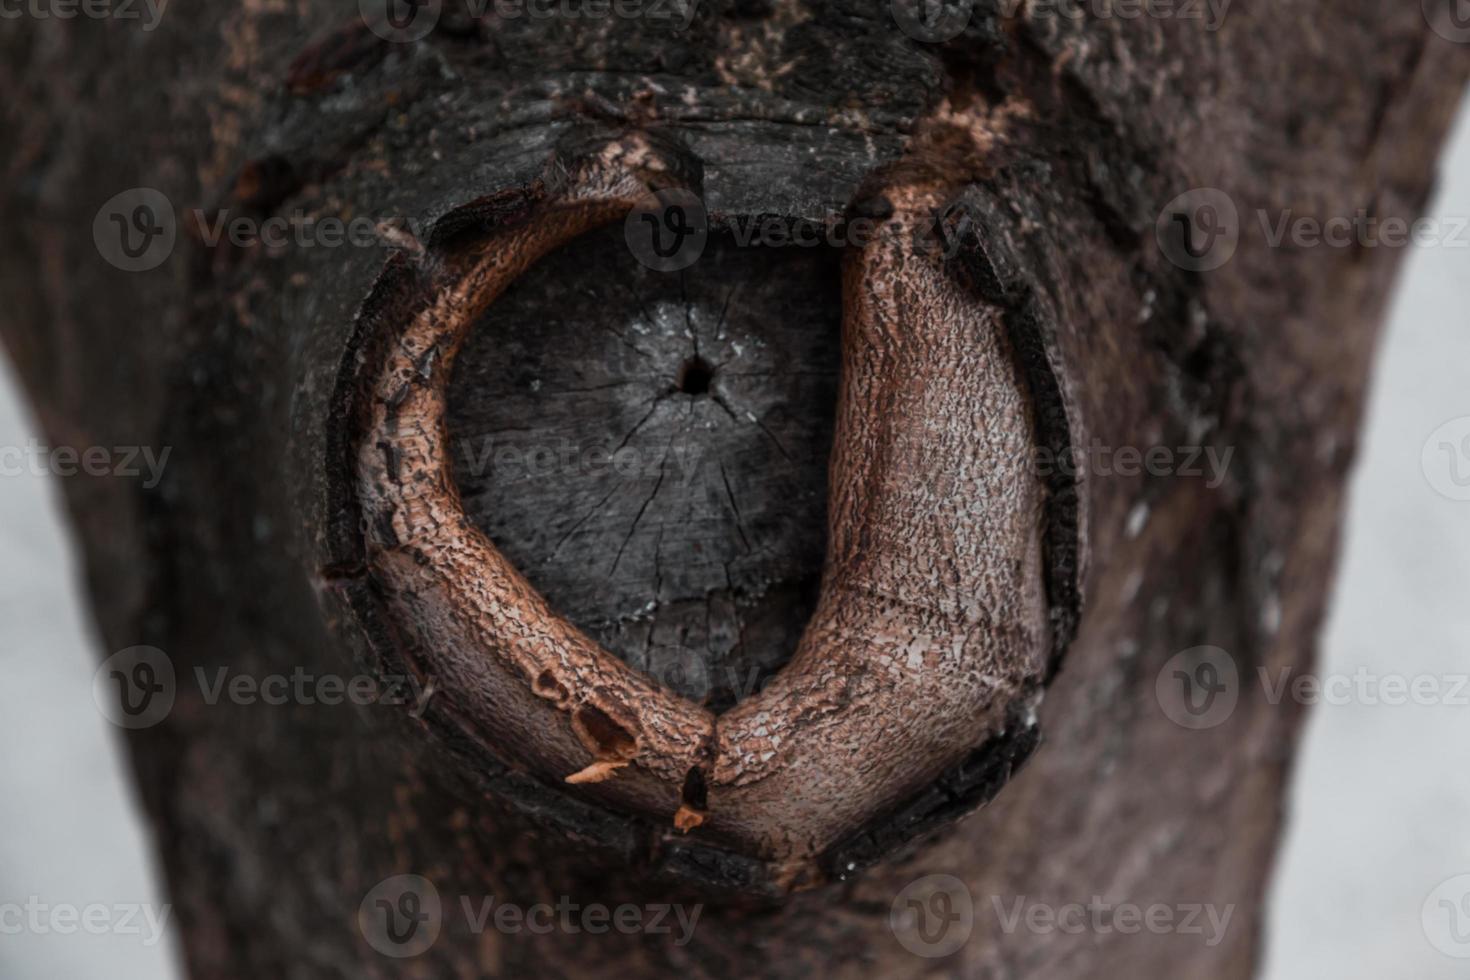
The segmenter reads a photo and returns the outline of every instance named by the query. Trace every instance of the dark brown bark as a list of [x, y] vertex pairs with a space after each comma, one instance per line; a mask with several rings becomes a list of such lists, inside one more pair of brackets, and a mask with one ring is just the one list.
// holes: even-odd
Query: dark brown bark
[[[661, 975], [1250, 976], [1298, 715], [1246, 684], [1223, 724], [1189, 731], [1160, 707], [1155, 681], [1180, 650], [1223, 647], [1241, 672], [1308, 663], [1330, 576], [1340, 502], [1395, 249], [1270, 247], [1254, 214], [1413, 216], [1427, 195], [1435, 150], [1470, 66], [1466, 49], [1430, 31], [1418, 4], [1236, 2], [1216, 31], [1187, 16], [1006, 16], [982, 2], [954, 40], [924, 44], [899, 30], [886, 6], [703, 4], [688, 26], [644, 20], [443, 16], [424, 39], [389, 43], [340, 8], [210, 4], [171, 7], [156, 32], [83, 20], [7, 25], [1, 46], [5, 86], [3, 335], [56, 444], [173, 447], [159, 488], [111, 478], [67, 482], [102, 634], [111, 651], [146, 643], [167, 652], [178, 690], [168, 717], [128, 734], [195, 976]], [[457, 899], [705, 903], [694, 937], [472, 932]], [[1088, 903], [1096, 894], [1116, 903], [1234, 906], [1220, 943], [1185, 934], [1006, 931], [996, 905]], [[711, 215], [707, 252], [683, 273], [653, 273], [629, 258], [617, 222], [652, 189], [695, 190]], [[411, 678], [409, 704], [209, 703], [195, 671]], [[358, 907], [379, 881], [405, 873], [429, 878], [447, 906], [437, 942], [413, 959], [383, 958], [358, 931]], [[179, 216], [180, 242], [158, 269], [129, 274], [106, 262], [93, 236], [99, 205], [139, 185], [160, 189]], [[941, 958], [916, 955], [889, 913], [913, 880], [953, 874], [975, 903], [970, 940]], [[1239, 208], [1240, 245], [1225, 265], [1197, 273], [1170, 262], [1168, 203], [1192, 188], [1218, 188]], [[1099, 447], [1229, 449], [1224, 481], [997, 465]], [[218, 215], [367, 217], [383, 226], [371, 247], [209, 245]], [[422, 309], [498, 263], [518, 266], [508, 290], [460, 324], [470, 336], [454, 370], [403, 341]], [[846, 249], [740, 246], [741, 222], [761, 215], [846, 229], [859, 217], [900, 233]], [[661, 165], [601, 197], [598, 231], [565, 202], [609, 175], [608, 146], [653, 147]], [[393, 414], [416, 399], [448, 399], [443, 452], [419, 470]], [[788, 746], [722, 752], [719, 737], [763, 706], [794, 713]], [[403, 523], [417, 474], [465, 511], [463, 524]], [[548, 635], [570, 673], [486, 676], [497, 656], [545, 657]], [[541, 476], [492, 455], [560, 447], [576, 450]], [[431, 541], [454, 554], [485, 536], [495, 546], [439, 578]], [[579, 464], [607, 442], [635, 449], [633, 470]], [[903, 675], [868, 668], [900, 647], [922, 666]], [[859, 697], [804, 683], [826, 663]], [[535, 631], [473, 626], [473, 613], [523, 622], [535, 612]]]

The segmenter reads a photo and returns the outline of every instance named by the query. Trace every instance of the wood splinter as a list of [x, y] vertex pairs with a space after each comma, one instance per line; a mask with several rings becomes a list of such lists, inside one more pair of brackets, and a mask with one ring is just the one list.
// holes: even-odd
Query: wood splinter
[[601, 760], [591, 764], [576, 772], [565, 777], [565, 782], [569, 784], [598, 783], [611, 778], [616, 772], [629, 764], [629, 760]]

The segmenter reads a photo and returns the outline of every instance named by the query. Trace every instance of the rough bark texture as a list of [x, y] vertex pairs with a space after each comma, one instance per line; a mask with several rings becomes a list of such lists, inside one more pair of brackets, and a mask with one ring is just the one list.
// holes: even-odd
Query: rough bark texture
[[[1470, 67], [1470, 53], [1429, 31], [1418, 4], [1236, 1], [1217, 31], [1182, 17], [1006, 16], [983, 1], [954, 40], [922, 44], [899, 31], [885, 4], [703, 4], [686, 30], [647, 21], [445, 16], [423, 40], [391, 44], [364, 28], [354, 9], [304, 2], [175, 5], [149, 34], [124, 21], [5, 22], [0, 64], [6, 90], [0, 327], [55, 444], [173, 447], [160, 487], [113, 478], [67, 480], [101, 632], [110, 651], [145, 643], [167, 651], [179, 681], [168, 718], [128, 736], [195, 977], [658, 975], [1249, 976], [1261, 941], [1262, 903], [1299, 713], [1247, 684], [1222, 725], [1188, 731], [1161, 711], [1155, 683], [1172, 656], [1205, 643], [1230, 651], [1241, 673], [1308, 664], [1326, 596], [1346, 471], [1396, 249], [1268, 247], [1254, 214], [1414, 216], [1428, 194], [1435, 150]], [[1050, 477], [1039, 527], [1050, 632], [1039, 717], [1008, 716], [966, 760], [823, 848], [806, 880], [774, 878], [761, 850], [712, 841], [580, 791], [486, 747], [442, 690], [416, 705], [207, 704], [194, 672], [403, 675], [416, 663], [380, 579], [343, 551], [366, 540], [355, 495], [353, 379], [373, 364], [395, 274], [527, 216], [537, 188], [597, 147], [635, 132], [677, 148], [715, 223], [758, 214], [827, 222], [925, 188], [958, 243], [941, 282], [981, 312], [965, 321], [1011, 351], [1040, 447], [1210, 446], [1234, 451], [1224, 482], [1098, 472]], [[687, 447], [723, 465], [667, 492], [647, 475], [557, 473], [550, 492], [456, 456], [454, 479], [470, 517], [558, 610], [624, 660], [714, 711], [751, 703], [737, 676], [769, 677], [789, 657], [816, 602], [820, 555], [849, 555], [888, 594], [914, 585], [913, 567], [880, 560], [925, 530], [886, 513], [861, 541], [822, 539], [821, 526], [844, 527], [841, 492], [824, 512], [825, 448], [836, 418], [836, 473], [887, 458], [844, 455], [844, 426], [963, 410], [973, 382], [965, 341], [863, 346], [852, 325], [884, 322], [870, 252], [734, 248], [717, 234], [702, 263], [673, 280], [629, 267], [615, 230], [552, 254], [484, 314], [449, 386], [451, 446], [491, 436], [534, 447], [567, 430], [582, 448], [609, 436]], [[706, 902], [687, 946], [658, 935], [472, 932], [457, 898], [517, 902]], [[994, 911], [1026, 902], [1235, 905], [1221, 943], [1186, 934], [1007, 931]], [[373, 247], [213, 248], [186, 233], [191, 208], [213, 213], [420, 219], [418, 239], [387, 227]], [[104, 262], [92, 235], [99, 205], [138, 185], [162, 190], [180, 216], [180, 242], [160, 268], [128, 274]], [[358, 905], [382, 879], [411, 872], [432, 879], [447, 909], [437, 943], [413, 959], [383, 958], [358, 931]], [[1167, 261], [1154, 236], [1166, 203], [1200, 186], [1223, 189], [1241, 210], [1240, 247], [1220, 269], [1190, 273]], [[970, 939], [943, 957], [916, 956], [888, 916], [905, 885], [933, 872], [959, 877], [976, 907]], [[863, 351], [895, 357], [877, 376], [908, 372], [933, 401], [884, 401], [844, 423], [832, 373], [854, 378]], [[703, 391], [678, 391], [696, 336], [712, 371]], [[964, 520], [940, 513], [935, 525], [963, 535]], [[967, 506], [978, 488], [937, 497]]]

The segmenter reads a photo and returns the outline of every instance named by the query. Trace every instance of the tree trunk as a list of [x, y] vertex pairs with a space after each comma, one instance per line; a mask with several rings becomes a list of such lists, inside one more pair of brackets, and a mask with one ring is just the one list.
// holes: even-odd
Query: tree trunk
[[[171, 5], [153, 30], [128, 19], [6, 22], [3, 333], [53, 445], [150, 449], [162, 479], [81, 475], [65, 483], [109, 660], [97, 674], [102, 709], [125, 727], [194, 976], [1042, 976], [1251, 976], [1300, 710], [1268, 699], [1258, 673], [1311, 665], [1376, 330], [1398, 257], [1389, 221], [1415, 217], [1470, 64], [1445, 5], [1313, 0], [1206, 7], [977, 3], [952, 22], [909, 4], [723, 2], [575, 8], [549, 18], [520, 6], [399, 8], [392, 20], [305, 2]], [[1300, 218], [1354, 223], [1342, 248], [1303, 240]], [[495, 917], [495, 907], [541, 905], [552, 919]], [[1172, 926], [1139, 926], [1150, 906], [1166, 907]]]

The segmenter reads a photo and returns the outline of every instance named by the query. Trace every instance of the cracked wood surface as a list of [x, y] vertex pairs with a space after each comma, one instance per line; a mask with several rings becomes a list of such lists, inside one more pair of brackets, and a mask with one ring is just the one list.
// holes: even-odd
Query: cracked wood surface
[[[656, 273], [636, 261], [615, 225], [568, 244], [527, 272], [490, 310], [468, 339], [449, 392], [449, 423], [456, 478], [467, 513], [550, 603], [607, 649], [677, 692], [717, 711], [756, 693], [793, 652], [816, 597], [826, 526], [826, 465], [831, 442], [840, 352], [840, 284], [836, 249], [740, 249], [733, 234], [712, 236], [703, 261], [679, 274]], [[706, 392], [682, 391], [679, 373], [697, 360], [709, 365]]]
[[[364, 542], [365, 575], [403, 646], [381, 652], [410, 662], [497, 761], [586, 790], [597, 803], [642, 815], [773, 866], [766, 875], [779, 890], [821, 882], [820, 855], [916, 795], [989, 742], [1015, 738], [1015, 719], [1030, 713], [1052, 649], [1043, 581], [1043, 484], [1032, 463], [1037, 430], [1022, 369], [1000, 315], [948, 275], [933, 224], [945, 203], [944, 186], [902, 185], [869, 192], [868, 205], [882, 215], [871, 241], [848, 247], [844, 266], [841, 388], [830, 474], [829, 540], [818, 600], [790, 662], [763, 689], [718, 715], [612, 658], [550, 605], [465, 514], [453, 475], [453, 446], [446, 417], [447, 383], [470, 331], [511, 284], [546, 254], [644, 205], [680, 166], [635, 131], [571, 160], [524, 198], [470, 205], [498, 212], [481, 242], [430, 244], [364, 319], [368, 357], [348, 359], [346, 419], [365, 419], [361, 433], [349, 433]], [[648, 511], [662, 480], [634, 518]]]

